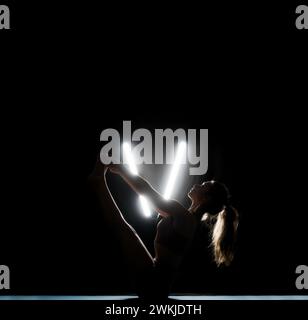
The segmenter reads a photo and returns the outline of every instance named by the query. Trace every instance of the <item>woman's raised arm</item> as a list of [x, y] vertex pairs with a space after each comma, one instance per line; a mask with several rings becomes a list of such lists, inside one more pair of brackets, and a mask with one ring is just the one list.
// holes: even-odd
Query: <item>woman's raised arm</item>
[[158, 192], [150, 185], [150, 183], [140, 176], [132, 174], [122, 165], [109, 165], [108, 167], [110, 171], [121, 176], [126, 183], [138, 194], [146, 197], [150, 203], [157, 212], [163, 216], [170, 216], [170, 215], [174, 216], [179, 215], [182, 213], [186, 213], [186, 210], [181, 204], [174, 200], [167, 200]]

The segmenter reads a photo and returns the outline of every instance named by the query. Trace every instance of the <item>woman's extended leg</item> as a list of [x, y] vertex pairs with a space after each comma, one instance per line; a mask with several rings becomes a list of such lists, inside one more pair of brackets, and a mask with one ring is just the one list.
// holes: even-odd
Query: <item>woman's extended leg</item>
[[105, 175], [106, 170], [103, 167], [99, 169], [95, 169], [89, 180], [97, 196], [100, 205], [104, 212], [104, 218], [108, 225], [119, 240], [121, 246], [130, 272], [135, 278], [138, 274], [143, 273], [147, 270], [151, 270], [154, 261], [151, 255], [133, 228], [127, 223], [116, 204], [107, 186]]

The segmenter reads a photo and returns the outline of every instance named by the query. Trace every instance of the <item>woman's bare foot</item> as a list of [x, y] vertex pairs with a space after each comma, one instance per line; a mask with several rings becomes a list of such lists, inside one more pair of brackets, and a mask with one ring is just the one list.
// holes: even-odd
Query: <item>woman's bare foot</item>
[[106, 165], [101, 162], [100, 157], [99, 155], [96, 160], [96, 162], [94, 168], [92, 172], [89, 176], [90, 179], [97, 179], [104, 178], [105, 175], [108, 168]]

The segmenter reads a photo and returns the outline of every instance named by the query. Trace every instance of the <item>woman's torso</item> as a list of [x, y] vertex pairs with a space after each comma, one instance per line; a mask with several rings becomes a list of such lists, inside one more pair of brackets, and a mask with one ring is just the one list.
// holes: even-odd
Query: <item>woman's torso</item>
[[193, 215], [188, 213], [184, 215], [183, 214], [176, 217], [171, 216], [162, 218], [157, 225], [157, 231], [154, 243], [155, 251], [155, 261], [158, 261], [162, 264], [166, 265], [171, 268], [175, 269], [178, 267], [191, 244], [194, 236], [197, 225], [197, 221]]

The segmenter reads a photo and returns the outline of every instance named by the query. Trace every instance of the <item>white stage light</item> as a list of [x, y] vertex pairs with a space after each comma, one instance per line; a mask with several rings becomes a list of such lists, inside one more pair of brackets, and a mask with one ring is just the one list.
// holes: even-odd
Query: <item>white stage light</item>
[[[176, 154], [170, 175], [167, 184], [164, 195], [165, 200], [171, 199], [170, 198], [174, 188], [181, 164], [183, 163], [186, 155], [186, 142], [180, 142]], [[125, 142], [123, 145], [123, 153], [126, 161], [129, 167], [130, 172], [135, 175], [138, 175], [138, 170], [134, 160], [133, 155], [131, 151], [131, 147], [129, 143]], [[139, 196], [139, 199], [142, 210], [145, 217], [151, 217], [152, 213], [148, 200], [143, 196]]]
[[146, 198], [145, 197], [140, 195], [139, 198], [140, 204], [143, 212], [146, 218], [147, 217], [151, 217], [152, 213], [148, 202]]
[[135, 175], [139, 174], [138, 173], [138, 172], [133, 156], [131, 151], [131, 147], [129, 143], [125, 142], [124, 144], [123, 142], [123, 151], [124, 157], [129, 167], [130, 172]]
[[177, 152], [175, 157], [174, 162], [169, 178], [167, 185], [165, 190], [164, 197], [166, 200], [170, 199], [176, 180], [177, 177], [179, 172], [180, 166], [183, 162], [184, 159], [186, 155], [186, 143], [182, 141], [182, 142], [179, 143]]
[[[124, 144], [123, 142], [123, 154], [128, 164], [130, 172], [135, 175], [139, 174], [138, 173], [138, 170], [134, 160], [133, 155], [131, 151], [131, 147], [129, 143], [125, 142]], [[147, 200], [144, 196], [140, 195], [139, 197], [140, 205], [142, 209], [143, 213], [145, 217], [151, 217], [152, 213], [150, 207], [150, 206]]]

